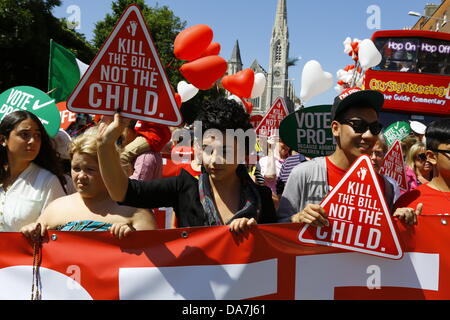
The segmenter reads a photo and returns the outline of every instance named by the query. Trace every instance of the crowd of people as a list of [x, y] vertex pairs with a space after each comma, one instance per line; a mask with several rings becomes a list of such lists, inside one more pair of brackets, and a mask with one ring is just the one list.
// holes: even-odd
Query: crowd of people
[[[319, 227], [329, 225], [327, 213], [319, 204], [340, 181], [357, 158], [363, 154], [369, 155], [392, 215], [407, 224], [416, 224], [418, 214], [436, 215], [449, 213], [450, 189], [450, 117], [430, 123], [423, 132], [413, 133], [402, 141], [406, 166], [407, 190], [401, 190], [395, 180], [378, 173], [388, 149], [378, 117], [385, 98], [378, 91], [354, 89], [335, 98], [331, 111], [331, 129], [336, 142], [336, 149], [331, 155], [310, 159], [295, 151], [275, 137], [269, 140], [269, 152], [251, 164], [247, 161], [254, 152], [251, 139], [242, 140], [228, 134], [227, 130], [253, 131], [249, 116], [241, 105], [232, 100], [222, 98], [207, 102], [201, 106], [196, 120], [201, 122], [201, 138], [179, 148], [180, 138], [173, 140], [172, 130], [165, 126], [131, 121], [117, 113], [112, 117], [104, 117], [86, 130], [77, 130], [71, 139], [51, 139], [36, 116], [26, 111], [16, 111], [4, 117], [0, 126], [0, 231], [19, 232], [32, 239], [44, 236], [47, 230], [76, 231], [108, 231], [119, 239], [137, 230], [151, 230], [157, 227], [152, 209], [163, 207], [173, 207], [173, 227], [186, 227], [227, 225], [235, 235], [247, 232], [256, 224], [281, 223], [304, 223]], [[163, 177], [163, 153], [185, 152], [197, 155], [182, 164], [171, 177]]]

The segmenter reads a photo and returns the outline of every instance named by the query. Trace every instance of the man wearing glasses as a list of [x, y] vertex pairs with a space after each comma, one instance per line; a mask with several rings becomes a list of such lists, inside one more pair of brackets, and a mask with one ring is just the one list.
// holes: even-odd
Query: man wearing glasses
[[450, 118], [445, 118], [433, 122], [428, 126], [425, 134], [426, 140], [426, 155], [427, 159], [436, 169], [437, 173], [429, 183], [423, 184], [411, 191], [402, 195], [395, 204], [395, 211], [394, 216], [397, 216], [408, 224], [417, 224], [417, 215], [441, 215], [450, 214]]
[[[384, 96], [379, 92], [371, 90], [362, 90], [358, 88], [351, 88], [346, 90], [340, 95], [336, 97], [331, 110], [331, 128], [337, 144], [335, 152], [329, 156], [316, 158], [300, 164], [294, 168], [290, 175], [280, 201], [278, 212], [279, 222], [304, 222], [319, 227], [328, 225], [327, 215], [319, 204], [332, 189], [339, 182], [356, 159], [363, 154], [370, 155], [377, 140], [377, 135], [381, 132], [382, 126], [378, 121], [378, 114], [384, 102]], [[380, 186], [385, 192], [387, 203], [392, 209], [394, 192], [392, 186], [383, 176], [379, 175]]]

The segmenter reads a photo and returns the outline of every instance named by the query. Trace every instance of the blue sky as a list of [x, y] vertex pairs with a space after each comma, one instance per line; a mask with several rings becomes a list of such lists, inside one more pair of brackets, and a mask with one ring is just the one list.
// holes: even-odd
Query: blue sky
[[[316, 60], [320, 62], [324, 70], [333, 74], [336, 83], [336, 71], [354, 62], [343, 52], [344, 48], [342, 43], [347, 36], [361, 39], [370, 38], [376, 29], [369, 29], [367, 22], [372, 21], [373, 11], [367, 13], [369, 6], [378, 6], [380, 14], [380, 30], [400, 29], [414, 25], [418, 18], [408, 15], [409, 10], [422, 13], [425, 5], [430, 0], [347, 0], [343, 1], [327, 0], [308, 1], [304, 0], [287, 0], [289, 37], [290, 43], [289, 57], [302, 57], [296, 66], [289, 69], [289, 76], [294, 82], [296, 95], [300, 97], [301, 83], [301, 74], [304, 64], [310, 60]], [[214, 41], [219, 42], [222, 49], [220, 55], [227, 60], [230, 58], [235, 41], [239, 41], [244, 68], [248, 68], [255, 59], [268, 71], [269, 49], [272, 29], [274, 24], [277, 0], [157, 0], [146, 0], [147, 6], [166, 5], [179, 17], [187, 23], [187, 27], [198, 24], [205, 24], [211, 27], [214, 32]], [[74, 12], [68, 12], [72, 5], [78, 6], [80, 14], [80, 31], [89, 41], [93, 37], [92, 33], [96, 22], [103, 19], [107, 13], [111, 13], [111, 0], [62, 0], [62, 5], [53, 11], [55, 16], [70, 18]], [[336, 93], [333, 88], [309, 101], [305, 105], [331, 104]], [[439, 0], [433, 2], [439, 4]]]

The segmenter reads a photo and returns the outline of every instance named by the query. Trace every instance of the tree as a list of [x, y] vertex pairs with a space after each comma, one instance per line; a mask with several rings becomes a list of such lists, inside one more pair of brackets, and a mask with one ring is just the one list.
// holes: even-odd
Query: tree
[[287, 63], [286, 63], [288, 68], [291, 67], [296, 66], [298, 61], [302, 58], [300, 57], [291, 57], [287, 59]]
[[47, 86], [49, 51], [50, 39], [53, 39], [79, 56], [80, 60], [89, 63], [95, 54], [94, 48], [85, 40], [84, 36], [67, 28], [66, 23], [52, 15], [51, 10], [56, 6], [62, 5], [60, 0], [1, 0], [0, 5], [0, 49], [0, 58], [2, 62], [0, 66], [0, 93], [11, 87], [21, 85], [29, 85], [47, 91]]

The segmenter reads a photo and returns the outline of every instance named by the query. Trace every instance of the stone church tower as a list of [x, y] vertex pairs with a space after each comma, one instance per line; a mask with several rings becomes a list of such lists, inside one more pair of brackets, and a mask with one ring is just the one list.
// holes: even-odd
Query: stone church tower
[[238, 40], [236, 40], [231, 57], [231, 58], [228, 62], [228, 68], [227, 73], [228, 75], [232, 75], [237, 73], [243, 70], [243, 65], [241, 57], [239, 45]]
[[[294, 87], [289, 78], [288, 69], [289, 45], [289, 35], [287, 23], [287, 13], [286, 0], [278, 0], [275, 20], [270, 43], [269, 69], [268, 73], [255, 59], [250, 68], [256, 73], [263, 73], [266, 77], [266, 87], [262, 96], [251, 100], [254, 107], [252, 114], [257, 114], [264, 115], [272, 105], [276, 98], [280, 96], [285, 99], [287, 107], [290, 112], [294, 112], [294, 103], [296, 99]], [[230, 59], [228, 63], [227, 75], [231, 75], [243, 70], [243, 64], [241, 58], [240, 49], [237, 39]], [[232, 95], [227, 91], [227, 96]]]
[[270, 45], [269, 68], [267, 82], [267, 103], [269, 104], [268, 109], [272, 105], [275, 99], [279, 96], [285, 98], [287, 101], [288, 92], [287, 88], [289, 84], [288, 69], [287, 64], [289, 52], [289, 35], [287, 23], [287, 15], [286, 0], [278, 0], [275, 20]]

